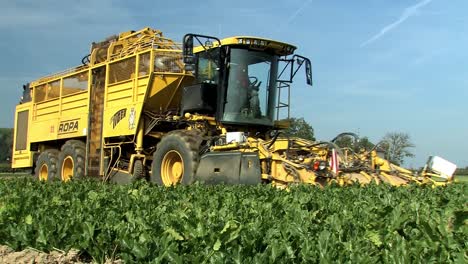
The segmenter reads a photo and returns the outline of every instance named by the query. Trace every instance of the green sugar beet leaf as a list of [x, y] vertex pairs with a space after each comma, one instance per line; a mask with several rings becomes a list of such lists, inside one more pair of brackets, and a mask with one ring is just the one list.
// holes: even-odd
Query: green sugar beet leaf
[[43, 251], [79, 249], [81, 255], [86, 256], [98, 262], [103, 262], [107, 259], [119, 259], [126, 263], [316, 263], [396, 263], [438, 263], [462, 262], [466, 260], [466, 240], [468, 236], [466, 206], [466, 184], [455, 184], [442, 188], [431, 188], [420, 186], [397, 188], [384, 185], [354, 186], [343, 188], [336, 186], [328, 186], [323, 189], [311, 186], [295, 186], [286, 191], [273, 188], [267, 185], [251, 186], [208, 186], [197, 184], [187, 187], [163, 188], [140, 182], [130, 185], [117, 185], [88, 181], [75, 181], [65, 184], [59, 183], [42, 183], [28, 179], [0, 180], [0, 245], [7, 245], [17, 250], [30, 247]]
[[31, 215], [27, 215], [25, 218], [24, 222], [28, 225], [32, 225], [33, 221], [33, 219]]

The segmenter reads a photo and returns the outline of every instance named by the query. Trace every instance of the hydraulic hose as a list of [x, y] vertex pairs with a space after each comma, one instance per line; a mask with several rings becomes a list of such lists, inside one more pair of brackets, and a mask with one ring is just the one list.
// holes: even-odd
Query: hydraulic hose
[[332, 143], [333, 141], [333, 143], [340, 138], [344, 136], [349, 136], [353, 137], [355, 142], [357, 142], [359, 138], [360, 137], [356, 134], [351, 132], [343, 132], [345, 133], [341, 133], [336, 136], [336, 137], [331, 140]]
[[307, 146], [310, 147], [318, 146], [322, 145], [326, 145], [330, 148], [332, 149], [336, 149], [338, 153], [341, 157], [344, 157], [344, 155], [340, 147], [338, 146], [333, 142], [323, 141], [322, 141], [315, 143]]
[[377, 149], [378, 146], [384, 143], [384, 141], [381, 141], [376, 144], [374, 146], [370, 151], [371, 152]]
[[277, 130], [271, 142], [270, 143], [267, 147], [268, 150], [275, 142], [280, 134], [284, 132], [278, 131]]
[[84, 56], [81, 61], [84, 66], [85, 64], [85, 66], [89, 64], [90, 62], [90, 58], [91, 54], [87, 54], [89, 55]]

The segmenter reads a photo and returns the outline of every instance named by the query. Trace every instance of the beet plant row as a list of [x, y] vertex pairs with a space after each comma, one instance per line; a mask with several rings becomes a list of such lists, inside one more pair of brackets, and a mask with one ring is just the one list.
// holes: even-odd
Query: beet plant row
[[123, 186], [95, 182], [41, 183], [30, 179], [0, 180], [0, 243], [18, 250], [30, 247], [47, 252], [55, 248], [63, 250], [78, 249], [83, 256], [101, 262], [108, 258], [122, 259], [126, 262], [215, 263], [261, 263], [284, 262], [290, 263], [341, 262], [364, 263], [387, 262], [395, 263], [434, 262], [467, 262], [466, 254], [468, 231], [467, 184], [457, 184], [440, 188], [413, 186], [398, 188], [383, 185], [363, 187], [355, 186], [343, 188], [333, 186], [324, 188], [301, 186], [285, 191], [266, 186], [208, 186], [196, 185], [187, 187], [163, 188], [144, 183]]

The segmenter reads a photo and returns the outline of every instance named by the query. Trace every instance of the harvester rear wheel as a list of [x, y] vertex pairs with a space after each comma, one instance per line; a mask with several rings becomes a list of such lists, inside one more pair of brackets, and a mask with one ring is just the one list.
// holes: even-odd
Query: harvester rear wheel
[[43, 181], [51, 181], [55, 179], [57, 172], [59, 151], [54, 149], [48, 149], [41, 153], [38, 158], [36, 162], [35, 171], [35, 176], [38, 180]]
[[62, 146], [61, 151], [59, 155], [59, 172], [61, 176], [62, 181], [66, 182], [72, 179], [80, 179], [84, 177], [85, 171], [84, 169], [85, 165], [85, 151], [86, 147], [84, 142], [77, 140], [69, 140]]
[[183, 130], [179, 130], [167, 134], [162, 139], [153, 155], [152, 170], [150, 180], [159, 185], [170, 186], [180, 184], [187, 185], [193, 183], [194, 181], [196, 171], [199, 161], [199, 150], [202, 140], [201, 136], [195, 132]]

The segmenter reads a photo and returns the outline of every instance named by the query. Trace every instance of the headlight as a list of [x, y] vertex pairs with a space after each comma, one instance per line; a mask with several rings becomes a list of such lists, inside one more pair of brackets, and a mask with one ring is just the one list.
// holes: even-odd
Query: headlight
[[325, 161], [321, 161], [318, 168], [320, 169], [318, 170], [324, 170], [327, 166], [326, 162]]
[[325, 161], [316, 161], [313, 165], [313, 169], [316, 171], [320, 171], [326, 169], [327, 165], [327, 162]]

